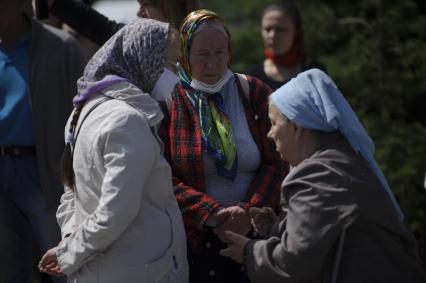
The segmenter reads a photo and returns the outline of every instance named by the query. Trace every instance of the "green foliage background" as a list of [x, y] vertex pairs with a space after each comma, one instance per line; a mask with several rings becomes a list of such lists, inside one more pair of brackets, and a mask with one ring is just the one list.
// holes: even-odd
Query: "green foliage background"
[[[405, 222], [419, 239], [424, 233], [425, 222], [426, 194], [424, 187], [426, 164], [426, 18], [426, 0], [368, 0], [348, 1], [326, 0], [294, 0], [301, 10], [304, 26], [306, 48], [309, 55], [318, 59], [327, 66], [328, 71], [350, 103], [376, 144], [376, 157], [388, 180], [405, 214]], [[250, 65], [262, 60], [263, 48], [260, 35], [260, 19], [263, 8], [272, 1], [265, 0], [204, 0], [200, 6], [217, 12], [223, 16], [231, 29], [233, 45], [233, 70], [242, 72]]]

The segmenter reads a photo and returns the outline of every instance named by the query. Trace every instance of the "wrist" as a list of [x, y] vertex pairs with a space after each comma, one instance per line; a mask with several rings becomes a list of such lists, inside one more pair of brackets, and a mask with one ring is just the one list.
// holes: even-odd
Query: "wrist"
[[210, 227], [213, 228], [217, 227], [218, 223], [218, 222], [217, 218], [216, 218], [212, 216], [210, 217], [205, 221], [204, 226]]
[[217, 217], [217, 213], [223, 209], [224, 208], [220, 207], [216, 209], [210, 214], [210, 215], [204, 223], [204, 226], [211, 227], [211, 228], [215, 228], [219, 226], [219, 225], [223, 223], [223, 221], [220, 221], [219, 217]]
[[253, 206], [248, 202], [239, 202], [238, 205], [240, 207], [247, 211]]
[[247, 264], [248, 256], [251, 249], [252, 244], [256, 241], [252, 239], [250, 240], [248, 240], [244, 245], [242, 252], [242, 264]]

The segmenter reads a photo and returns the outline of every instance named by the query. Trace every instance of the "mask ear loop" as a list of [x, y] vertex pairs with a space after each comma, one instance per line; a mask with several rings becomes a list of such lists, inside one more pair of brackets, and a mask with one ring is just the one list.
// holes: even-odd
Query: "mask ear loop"
[[174, 73], [177, 74], [177, 68], [179, 49], [178, 31], [175, 29], [170, 25], [169, 24], [168, 40], [166, 52], [165, 57], [165, 67]]

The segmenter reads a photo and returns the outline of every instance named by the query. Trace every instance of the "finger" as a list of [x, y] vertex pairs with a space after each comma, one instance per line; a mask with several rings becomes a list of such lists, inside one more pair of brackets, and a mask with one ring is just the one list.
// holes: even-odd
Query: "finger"
[[49, 270], [44, 273], [46, 273], [50, 275], [56, 276], [60, 277], [58, 276], [62, 276], [65, 275], [61, 272], [58, 272], [54, 270]]
[[53, 275], [58, 275], [58, 274], [62, 273], [62, 272], [59, 266], [58, 265], [54, 265], [54, 266], [47, 267], [43, 267], [40, 271]]
[[240, 263], [243, 261], [235, 256], [235, 254], [234, 256], [235, 252], [232, 247], [228, 247], [228, 248], [220, 250], [219, 253], [219, 254], [223, 256], [228, 257], [239, 263]]
[[217, 227], [217, 228], [212, 229], [213, 233], [216, 233], [214, 234], [218, 235], [224, 232], [224, 231], [221, 227]]
[[228, 248], [223, 249], [219, 251], [219, 254], [223, 256], [230, 257], [231, 257], [232, 253], [232, 247], [228, 247]]
[[213, 233], [217, 235], [218, 236], [222, 234], [224, 234], [224, 232], [225, 230], [220, 227], [212, 229]]
[[258, 213], [251, 218], [256, 222], [257, 222], [263, 219], [270, 219], [271, 217], [271, 215], [266, 213], [260, 212]]
[[216, 213], [216, 216], [220, 217], [224, 217], [229, 216], [231, 212], [227, 209], [223, 209], [219, 211]]
[[224, 232], [224, 230], [228, 230], [232, 227], [233, 223], [232, 225], [232, 219], [229, 217], [225, 219], [214, 229], [222, 229]]
[[241, 236], [238, 234], [228, 230], [226, 230], [225, 232], [224, 230], [225, 242], [231, 244], [232, 244], [238, 241]]
[[256, 225], [261, 226], [269, 226], [273, 224], [274, 223], [270, 220], [272, 219], [263, 219], [259, 220], [257, 223], [256, 221]]
[[53, 253], [51, 248], [50, 250], [47, 251], [42, 257], [40, 261], [40, 263], [45, 264], [52, 261], [55, 256], [54, 251]]
[[264, 213], [267, 218], [272, 219], [276, 218], [277, 216], [273, 210], [269, 207], [265, 207], [265, 209], [263, 213]]
[[274, 211], [269, 207], [265, 206], [261, 208], [261, 211], [264, 213], [268, 213], [268, 214]]
[[46, 273], [51, 275], [55, 275], [52, 273], [54, 273], [52, 269], [43, 267], [43, 268], [40, 269], [40, 272]]
[[43, 265], [47, 263], [46, 262], [48, 258], [47, 253], [43, 255], [39, 262], [39, 265]]
[[45, 266], [45, 268], [49, 269], [53, 269], [56, 265], [57, 267], [57, 263], [52, 261], [52, 262]]
[[261, 228], [261, 227], [262, 226], [258, 225], [253, 224], [252, 226], [253, 228], [256, 232], [260, 232]]
[[226, 237], [224, 233], [221, 233], [217, 235], [217, 236], [221, 242], [226, 243]]
[[54, 275], [59, 276], [63, 276], [64, 274], [62, 270], [61, 270], [59, 266], [55, 267], [53, 270], [52, 268], [52, 273], [53, 271]]
[[257, 226], [261, 225], [261, 219], [257, 218], [252, 218], [252, 221], [251, 222], [253, 226]]
[[249, 213], [251, 217], [253, 217], [261, 211], [261, 208], [256, 207], [252, 207], [249, 209]]
[[39, 266], [44, 267], [45, 267], [53, 262], [51, 261], [53, 260], [47, 259], [42, 260], [44, 261], [40, 261]]

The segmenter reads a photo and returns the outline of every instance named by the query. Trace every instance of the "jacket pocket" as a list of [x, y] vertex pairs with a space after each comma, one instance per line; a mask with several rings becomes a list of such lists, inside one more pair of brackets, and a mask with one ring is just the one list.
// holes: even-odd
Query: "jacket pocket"
[[153, 282], [157, 283], [162, 282], [178, 282], [176, 277], [175, 279], [172, 272], [171, 272], [174, 267], [174, 262], [173, 258], [168, 255], [166, 256], [153, 262], [152, 262], [145, 264], [145, 269], [147, 274], [150, 279], [148, 282]]
[[178, 257], [176, 253], [179, 250], [178, 247], [180, 243], [178, 242], [180, 238], [176, 234], [180, 230], [176, 230], [176, 218], [173, 210], [166, 210], [169, 220], [170, 224], [171, 236], [171, 240], [170, 244], [168, 248], [161, 258], [154, 260], [156, 261], [149, 262], [145, 264], [145, 270], [150, 280], [146, 282], [156, 282], [166, 283], [182, 282], [179, 275], [182, 267], [178, 261]]

